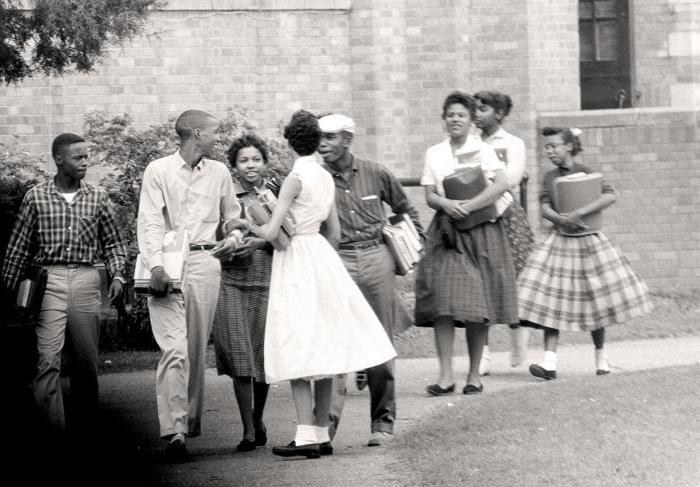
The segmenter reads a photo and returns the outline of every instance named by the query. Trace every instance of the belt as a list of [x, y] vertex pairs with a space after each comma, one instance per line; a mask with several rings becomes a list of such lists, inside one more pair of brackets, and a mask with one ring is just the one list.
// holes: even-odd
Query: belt
[[81, 263], [61, 263], [59, 264], [50, 264], [40, 265], [43, 267], [61, 267], [69, 269], [77, 269], [83, 267], [95, 267], [91, 264]]
[[369, 240], [356, 242], [352, 242], [340, 244], [338, 247], [341, 250], [358, 250], [365, 249], [381, 245], [383, 241], [379, 239]]
[[192, 244], [190, 245], [189, 246], [189, 250], [192, 251], [201, 251], [210, 250], [214, 249], [217, 246], [213, 244]]

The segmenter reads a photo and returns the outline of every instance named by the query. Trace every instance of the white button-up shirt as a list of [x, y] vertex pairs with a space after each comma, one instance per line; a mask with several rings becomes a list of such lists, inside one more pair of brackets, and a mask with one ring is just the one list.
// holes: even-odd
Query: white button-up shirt
[[139, 251], [146, 266], [150, 269], [162, 265], [162, 247], [165, 233], [174, 230], [187, 229], [191, 244], [216, 244], [216, 231], [220, 222], [239, 217], [241, 212], [230, 173], [223, 163], [203, 158], [193, 169], [184, 161], [178, 151], [174, 154], [155, 160], [148, 164], [143, 176], [139, 205], [137, 228]]
[[520, 138], [511, 134], [501, 127], [490, 136], [488, 137], [481, 136], [483, 141], [495, 149], [501, 160], [505, 163], [506, 167], [505, 172], [509, 188], [514, 191], [519, 190], [519, 185], [525, 171], [526, 163], [526, 150], [524, 141]]

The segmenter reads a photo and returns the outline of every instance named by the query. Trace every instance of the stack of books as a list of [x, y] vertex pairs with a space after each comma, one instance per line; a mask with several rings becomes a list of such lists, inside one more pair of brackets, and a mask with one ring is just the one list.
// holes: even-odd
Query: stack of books
[[41, 266], [31, 265], [26, 269], [18, 286], [16, 295], [14, 315], [10, 321], [16, 324], [22, 325], [27, 324], [33, 324], [40, 312], [47, 283], [48, 277], [48, 271]]
[[[178, 293], [182, 292], [184, 281], [186, 260], [189, 252], [189, 236], [187, 230], [183, 229], [169, 232], [165, 234], [162, 250], [163, 267], [170, 278], [172, 285], [172, 292]], [[149, 287], [151, 276], [150, 267], [146, 266], [142, 258], [141, 253], [137, 256], [134, 273], [134, 292], [138, 294], [150, 294]]]
[[[465, 200], [472, 199], [480, 193], [487, 187], [488, 183], [484, 174], [480, 166], [471, 166], [458, 169], [451, 175], [444, 178], [443, 185], [446, 197], [453, 200]], [[453, 225], [459, 230], [466, 230], [489, 221], [495, 220], [499, 215], [496, 206], [493, 204], [472, 212], [465, 217], [459, 219], [453, 220]]]
[[[555, 210], [560, 213], [570, 213], [598, 199], [602, 195], [603, 179], [601, 173], [587, 173], [580, 172], [556, 178], [553, 184], [553, 197]], [[602, 212], [598, 211], [584, 216], [582, 221], [586, 224], [587, 229], [577, 232], [572, 231], [567, 228], [557, 225], [557, 230], [561, 233], [568, 236], [581, 236], [597, 232], [602, 229]]]
[[396, 274], [401, 275], [405, 275], [413, 271], [416, 264], [419, 260], [422, 247], [419, 234], [408, 214], [399, 214], [389, 218], [389, 224], [384, 226], [382, 230], [384, 239], [392, 254], [396, 265]]
[[[272, 191], [268, 190], [259, 193], [256, 199], [246, 204], [245, 209], [247, 217], [251, 219], [256, 225], [263, 225], [269, 222], [271, 216], [274, 210], [277, 200]], [[295, 233], [295, 222], [291, 216], [287, 214], [284, 219], [279, 233], [276, 239], [271, 243], [276, 250], [282, 250], [288, 246], [292, 237]]]

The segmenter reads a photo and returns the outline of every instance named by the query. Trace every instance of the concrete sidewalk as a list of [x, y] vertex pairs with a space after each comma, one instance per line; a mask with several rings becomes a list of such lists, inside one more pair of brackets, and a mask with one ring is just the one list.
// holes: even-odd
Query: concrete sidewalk
[[[288, 382], [271, 387], [265, 414], [269, 440], [267, 446], [248, 453], [237, 453], [234, 448], [243, 436], [230, 378], [216, 375], [214, 368], [207, 371], [207, 395], [202, 437], [188, 440], [190, 462], [168, 466], [160, 461], [160, 453], [164, 445], [159, 439], [155, 400], [154, 371], [100, 376], [101, 402], [107, 418], [127, 439], [126, 444], [138, 452], [138, 458], [144, 461], [149, 478], [143, 485], [213, 486], [224, 485], [324, 486], [347, 485], [377, 486], [404, 485], [404, 481], [384, 468], [395, 461], [391, 446], [370, 448], [365, 445], [369, 434], [369, 395], [367, 390], [357, 391], [352, 381], [348, 381], [349, 395], [334, 447], [334, 455], [316, 460], [282, 459], [271, 454], [271, 446], [286, 444], [294, 438], [295, 414]], [[457, 393], [439, 397], [429, 397], [423, 388], [436, 380], [437, 359], [397, 359], [397, 401], [398, 407], [397, 436], [409, 434], [413, 425], [435, 412], [447, 407], [468, 407], [469, 401], [489, 401], [489, 396], [511, 388], [542, 386], [545, 382], [528, 375], [527, 364], [541, 360], [542, 351], [530, 348], [528, 362], [519, 368], [509, 367], [509, 353], [492, 353], [492, 375], [483, 378], [484, 393], [478, 396], [465, 396], [459, 392], [464, 385], [464, 376], [457, 384]], [[700, 362], [700, 335], [677, 338], [616, 342], [606, 344], [613, 374], [673, 366], [696, 364]], [[595, 374], [593, 344], [559, 347], [558, 382]], [[455, 370], [467, 370], [467, 357], [454, 357]]]

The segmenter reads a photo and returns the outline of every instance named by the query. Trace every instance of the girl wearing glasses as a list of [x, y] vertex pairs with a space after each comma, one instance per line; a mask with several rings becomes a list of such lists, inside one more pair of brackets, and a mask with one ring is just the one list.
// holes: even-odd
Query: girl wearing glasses
[[[611, 185], [604, 183], [601, 197], [569, 213], [559, 213], [552, 202], [555, 178], [580, 173], [592, 173], [592, 169], [575, 161], [574, 157], [581, 151], [580, 129], [546, 128], [542, 131], [545, 141], [544, 148], [550, 160], [557, 168], [546, 172], [540, 199], [542, 216], [554, 224], [554, 228], [540, 245], [535, 248], [518, 279], [518, 299], [520, 320], [544, 330], [544, 361], [530, 366], [530, 374], [548, 380], [557, 378], [557, 360], [556, 352], [560, 331], [590, 331], [595, 348], [596, 374], [601, 375], [609, 374], [610, 368], [604, 346], [605, 327], [619, 323], [652, 310], [646, 286], [632, 269], [622, 252], [600, 231], [588, 233], [589, 228], [583, 218], [615, 204], [616, 195]], [[580, 236], [568, 236], [577, 233], [585, 234]]]

